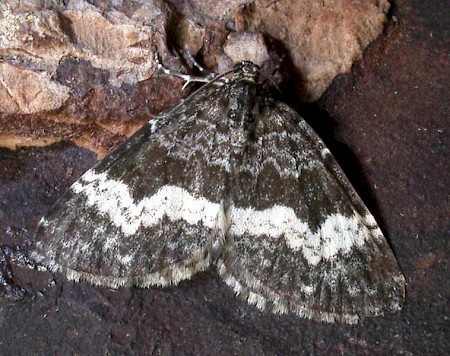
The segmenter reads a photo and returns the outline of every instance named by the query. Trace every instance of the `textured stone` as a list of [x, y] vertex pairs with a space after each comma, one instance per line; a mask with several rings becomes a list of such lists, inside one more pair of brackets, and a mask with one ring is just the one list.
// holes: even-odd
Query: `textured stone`
[[49, 74], [45, 72], [37, 73], [33, 71], [17, 67], [5, 62], [0, 64], [0, 111], [7, 113], [16, 112], [21, 112], [27, 114], [58, 109], [69, 97], [69, 88], [52, 80]]
[[227, 56], [231, 58], [234, 63], [237, 63], [245, 60], [249, 60], [259, 65], [260, 65], [265, 61], [269, 59], [269, 54], [262, 35], [261, 33], [237, 32], [233, 32], [228, 35], [227, 40], [224, 46], [224, 51]]
[[340, 0], [322, 1], [308, 0], [304, 1], [286, 0], [278, 1], [258, 0], [248, 9], [248, 28], [253, 31], [262, 32], [281, 43], [286, 48], [293, 65], [301, 75], [303, 83], [297, 83], [296, 88], [303, 88], [301, 94], [308, 100], [315, 100], [319, 98], [337, 74], [349, 71], [354, 61], [361, 59], [364, 50], [381, 32], [386, 21], [386, 14], [389, 8], [389, 2], [385, 0], [372, 0], [344, 1]]
[[191, 18], [204, 26], [207, 26], [211, 24], [220, 23], [225, 26], [234, 27], [233, 23], [237, 14], [242, 6], [252, 3], [255, 0], [225, 0], [221, 1], [213, 0], [185, 0], [181, 1], [177, 0], [169, 0], [168, 2], [172, 3], [184, 16]]
[[8, 0], [0, 4], [0, 53], [4, 61], [1, 67], [0, 110], [0, 146], [12, 148], [25, 145], [44, 145], [67, 139], [94, 151], [101, 157], [120, 140], [136, 131], [152, 113], [157, 112], [185, 96], [179, 84], [173, 90], [174, 80], [166, 76], [154, 76], [156, 68], [154, 57], [156, 49], [165, 64], [177, 70], [181, 63], [169, 50], [198, 54], [203, 64], [220, 72], [227, 70], [235, 62], [248, 59], [260, 64], [269, 63], [268, 75], [278, 68], [290, 74], [300, 100], [314, 100], [320, 96], [338, 73], [348, 71], [355, 59], [361, 58], [364, 49], [382, 30], [388, 5], [387, 1], [362, 0], [350, 3], [336, 0], [323, 3], [287, 0], [275, 2], [239, 0], [218, 1], [171, 1], [172, 5], [168, 5], [161, 0], [153, 0], [143, 4], [131, 2], [92, 2], [77, 0], [55, 4], [44, 1], [33, 2]]
[[[82, 0], [75, 0], [59, 6], [38, 2], [28, 2], [20, 3], [13, 1], [1, 3], [0, 28], [0, 53], [4, 59], [0, 66], [0, 146], [12, 148], [31, 145], [40, 146], [67, 139], [95, 151], [99, 156], [103, 156], [111, 146], [118, 143], [116, 135], [132, 134], [141, 125], [149, 113], [147, 98], [134, 99], [139, 93], [138, 83], [150, 78], [155, 71], [154, 46], [161, 46], [161, 53], [165, 51], [163, 30], [168, 13], [167, 7], [160, 1], [148, 2], [129, 14], [111, 9], [104, 10]], [[31, 117], [26, 116], [31, 114], [38, 114]]]

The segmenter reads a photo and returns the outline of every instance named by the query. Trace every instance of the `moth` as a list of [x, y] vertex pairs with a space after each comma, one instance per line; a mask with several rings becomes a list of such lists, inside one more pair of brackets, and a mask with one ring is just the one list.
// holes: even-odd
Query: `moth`
[[404, 299], [405, 281], [393, 253], [375, 220], [353, 188], [328, 149], [308, 124], [291, 108], [270, 96], [260, 83], [260, 68], [248, 60], [234, 66], [231, 80], [220, 86], [214, 81], [207, 83], [180, 103], [151, 120], [135, 134], [77, 180], [39, 223], [32, 258], [52, 271], [61, 272], [74, 281], [85, 280], [96, 285], [109, 287], [132, 286], [145, 287], [174, 285], [200, 271], [214, 268], [239, 297], [251, 304], [276, 313], [293, 313], [302, 317], [327, 322], [355, 323], [367, 316], [382, 315], [400, 310]]

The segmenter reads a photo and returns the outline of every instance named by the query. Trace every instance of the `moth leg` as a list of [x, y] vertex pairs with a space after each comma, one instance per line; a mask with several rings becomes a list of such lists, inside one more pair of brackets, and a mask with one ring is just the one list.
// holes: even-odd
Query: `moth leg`
[[199, 64], [192, 54], [192, 53], [186, 50], [184, 52], [191, 62], [193, 66], [203, 74], [203, 77], [209, 79], [209, 81], [213, 80], [217, 75], [214, 73], [210, 72], [204, 68], [201, 64]]

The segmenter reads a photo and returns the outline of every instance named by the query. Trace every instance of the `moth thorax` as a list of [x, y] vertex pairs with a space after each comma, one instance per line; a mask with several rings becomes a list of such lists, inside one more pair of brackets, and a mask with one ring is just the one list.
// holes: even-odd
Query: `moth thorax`
[[235, 73], [233, 77], [233, 81], [236, 81], [245, 80], [257, 83], [259, 78], [260, 73], [261, 71], [259, 66], [254, 64], [250, 61], [243, 61], [240, 63], [235, 65], [234, 70]]
[[247, 145], [249, 141], [249, 132], [243, 128], [239, 127], [235, 129], [230, 133], [231, 145], [233, 152], [237, 154], [242, 152], [245, 148]]

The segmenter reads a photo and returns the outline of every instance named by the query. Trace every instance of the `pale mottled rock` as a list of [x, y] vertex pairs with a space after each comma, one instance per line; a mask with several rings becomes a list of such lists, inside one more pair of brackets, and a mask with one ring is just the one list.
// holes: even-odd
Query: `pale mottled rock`
[[[129, 136], [153, 113], [163, 108], [166, 101], [172, 103], [183, 93], [170, 87], [170, 80], [165, 76], [152, 78], [156, 69], [154, 54], [158, 52], [164, 63], [177, 70], [181, 64], [172, 53], [178, 49], [199, 55], [201, 62], [222, 72], [235, 62], [247, 59], [260, 64], [271, 59], [273, 64], [277, 61], [265, 43], [277, 43], [277, 54], [282, 58], [280, 65], [295, 71], [291, 76], [303, 79], [296, 82], [299, 100], [315, 100], [323, 93], [337, 74], [349, 71], [353, 62], [360, 59], [365, 48], [382, 30], [389, 4], [387, 0], [363, 0], [348, 2], [341, 0], [330, 0], [326, 2], [284, 0], [275, 2], [266, 0], [188, 1], [170, 1], [172, 6], [161, 0], [140, 2], [117, 1], [89, 2], [85, 0], [74, 0], [62, 2], [6, 0], [0, 3], [0, 54], [3, 62], [0, 76], [3, 80], [0, 95], [0, 145], [5, 142], [10, 146], [24, 142], [23, 137], [40, 144], [59, 140], [62, 133], [76, 129], [76, 135], [68, 135], [71, 140], [102, 155], [110, 147], [107, 142], [110, 137]], [[41, 113], [40, 120], [34, 120], [32, 133], [29, 128], [27, 115]], [[45, 120], [58, 125], [44, 125]], [[57, 131], [52, 139], [52, 127]]]
[[157, 27], [163, 25], [166, 18], [166, 9], [160, 7], [155, 3], [147, 3], [139, 8], [132, 18], [117, 11], [104, 11], [82, 0], [74, 0], [58, 11], [39, 8], [31, 10], [26, 6], [24, 11], [19, 7], [13, 11], [8, 2], [0, 5], [3, 16], [0, 20], [0, 53], [10, 61], [24, 63], [32, 70], [45, 70], [51, 74], [57, 71], [59, 64], [66, 58], [71, 57], [90, 62], [92, 66], [109, 72], [111, 85], [119, 86], [124, 83], [133, 84], [149, 78], [155, 70], [154, 55], [154, 48], [162, 39], [161, 32], [156, 31]]
[[262, 35], [261, 33], [239, 32], [233, 32], [228, 35], [227, 40], [224, 46], [224, 53], [236, 63], [246, 60], [249, 60], [259, 65], [260, 65], [269, 59], [269, 54]]
[[242, 7], [253, 2], [255, 0], [224, 0], [220, 1], [214, 0], [185, 0], [181, 1], [173, 0], [168, 0], [172, 5], [186, 17], [190, 17], [200, 24], [205, 25], [217, 23], [221, 23], [224, 25], [233, 27], [233, 23], [237, 14]]
[[20, 112], [27, 114], [58, 109], [69, 97], [69, 88], [52, 80], [49, 74], [45, 72], [38, 73], [30, 70], [17, 67], [5, 62], [0, 64], [0, 111], [5, 113]]
[[319, 98], [337, 74], [349, 71], [354, 61], [361, 59], [364, 50], [382, 31], [386, 18], [386, 14], [390, 6], [388, 0], [364, 0], [352, 1], [334, 0], [324, 1], [307, 0], [303, 1], [287, 0], [275, 1], [259, 0], [254, 2], [247, 12], [248, 29], [258, 32], [262, 32], [279, 41], [286, 47], [293, 64], [301, 75], [304, 81], [301, 85], [304, 89], [302, 92], [307, 100], [315, 100]]
[[[112, 7], [105, 10], [82, 0], [69, 1], [67, 5], [44, 2], [19, 2], [10, 0], [0, 3], [0, 112], [0, 146], [12, 148], [25, 145], [40, 145], [66, 139], [93, 150], [101, 156], [108, 152], [111, 144], [108, 140], [113, 136], [117, 145], [117, 131], [120, 126], [128, 135], [142, 125], [142, 120], [129, 123], [114, 122], [116, 118], [125, 116], [115, 107], [126, 109], [132, 115], [133, 104], [123, 105], [126, 90], [151, 77], [156, 69], [154, 58], [155, 48], [164, 54], [166, 41], [164, 28], [169, 11], [162, 1], [147, 2], [127, 15]], [[23, 116], [40, 113], [39, 119]], [[117, 102], [110, 99], [115, 97]]]

